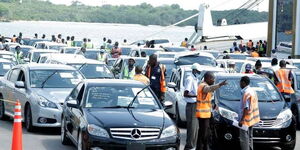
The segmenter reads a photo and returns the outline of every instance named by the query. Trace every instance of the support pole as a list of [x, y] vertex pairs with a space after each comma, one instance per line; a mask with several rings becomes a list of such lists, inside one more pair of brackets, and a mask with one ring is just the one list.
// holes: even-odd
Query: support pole
[[276, 31], [277, 25], [277, 0], [269, 0], [269, 12], [268, 29], [268, 36], [267, 40], [268, 44], [267, 49], [267, 56], [271, 57], [271, 53], [272, 49], [275, 49], [276, 45], [276, 41], [277, 29]]
[[298, 58], [299, 60], [300, 56], [300, 34], [299, 36], [300, 32], [300, 4], [299, 0], [293, 0], [293, 27], [292, 34], [293, 32], [292, 51], [292, 57], [294, 58]]

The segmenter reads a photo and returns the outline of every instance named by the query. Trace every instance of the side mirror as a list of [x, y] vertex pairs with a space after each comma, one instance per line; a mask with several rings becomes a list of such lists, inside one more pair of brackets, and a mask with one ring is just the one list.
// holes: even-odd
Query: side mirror
[[169, 109], [173, 107], [173, 103], [170, 101], [166, 101], [162, 103], [164, 104], [163, 105], [165, 109]]
[[24, 62], [29, 62], [30, 61], [29, 58], [24, 58], [24, 60], [23, 58]]
[[16, 81], [15, 83], [15, 87], [18, 88], [25, 88], [25, 85], [23, 81]]
[[78, 108], [79, 107], [76, 100], [68, 100], [66, 103], [67, 106], [73, 108]]
[[169, 82], [168, 84], [167, 82], [167, 86], [170, 88], [175, 88], [176, 86], [177, 85], [173, 82]]

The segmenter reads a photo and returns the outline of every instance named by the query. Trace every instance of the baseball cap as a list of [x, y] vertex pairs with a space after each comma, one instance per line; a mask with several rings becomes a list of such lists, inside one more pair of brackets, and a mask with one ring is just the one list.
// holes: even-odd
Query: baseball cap
[[194, 63], [191, 68], [193, 70], [194, 69], [198, 71], [201, 71], [201, 67], [198, 63]]
[[251, 70], [251, 64], [246, 64], [245, 69], [247, 70]]

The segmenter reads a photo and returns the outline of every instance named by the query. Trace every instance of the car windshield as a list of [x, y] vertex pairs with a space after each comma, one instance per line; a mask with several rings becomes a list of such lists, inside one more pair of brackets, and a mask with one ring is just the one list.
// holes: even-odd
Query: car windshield
[[81, 69], [79, 71], [84, 75], [86, 79], [90, 79], [105, 78], [113, 78], [113, 76], [109, 69], [105, 66], [107, 65], [101, 64], [75, 64], [77, 65], [73, 64], [75, 65], [71, 65], [77, 69]]
[[21, 50], [23, 54], [23, 56], [27, 56], [29, 52], [32, 48], [21, 48]]
[[160, 55], [159, 53], [159, 58], [174, 58], [175, 56], [174, 52], [173, 54], [167, 53], [161, 53]]
[[67, 47], [63, 45], [52, 45], [48, 47], [50, 48], [49, 49], [59, 50], [64, 47]]
[[[281, 98], [278, 91], [277, 92], [276, 87], [271, 84], [271, 82], [266, 79], [253, 79], [253, 77], [250, 83], [250, 87], [254, 89], [256, 91], [258, 98], [259, 101], [276, 101], [281, 100]], [[239, 101], [241, 98], [240, 77], [235, 79], [223, 79], [218, 81], [228, 80], [227, 81], [228, 85], [223, 86], [218, 90], [217, 91], [217, 95], [219, 99], [219, 100], [234, 101]]]
[[230, 54], [229, 57], [230, 55], [230, 59], [235, 59], [242, 60], [246, 60], [247, 56], [248, 55], [240, 55]]
[[122, 53], [122, 55], [129, 55], [129, 54], [131, 50], [131, 48], [129, 47], [127, 48], [123, 47], [122, 49], [121, 47]]
[[[73, 88], [82, 80], [82, 76], [81, 75], [78, 71], [72, 70], [31, 70], [30, 73], [30, 83], [32, 88], [43, 88], [41, 87], [48, 88]], [[43, 83], [44, 81], [44, 85], [43, 87]]]
[[34, 52], [32, 56], [32, 62], [37, 62], [41, 54], [49, 53], [51, 52]]
[[[90, 108], [95, 108], [116, 107], [127, 107], [133, 99], [135, 96], [143, 87], [134, 87], [126, 85], [119, 84], [115, 86], [90, 87], [89, 90], [88, 88], [86, 103], [85, 102], [85, 107]], [[158, 104], [153, 95], [148, 88], [147, 88], [140, 93], [133, 104], [132, 107], [140, 109], [158, 109], [160, 108]]]
[[85, 57], [89, 59], [97, 60], [97, 58], [100, 52], [100, 50], [98, 51], [86, 51], [84, 54]]
[[[143, 67], [145, 64], [146, 63], [146, 59], [135, 59], [135, 63], [134, 66], [139, 66]], [[124, 66], [128, 66], [128, 60], [127, 58], [124, 62]]]
[[182, 52], [187, 51], [189, 50], [183, 47], [165, 47], [164, 49], [169, 52]]
[[67, 48], [69, 49], [64, 49], [64, 53], [67, 54], [75, 54], [76, 53], [78, 49], [76, 48]]
[[144, 52], [145, 52], [147, 56], [149, 56], [156, 53], [157, 52], [159, 52], [159, 50], [155, 50], [147, 49], [146, 50], [142, 50], [141, 53]]
[[176, 64], [180, 66], [183, 65], [191, 65], [195, 63], [197, 63], [201, 65], [213, 66], [214, 68], [217, 64], [216, 62], [213, 58], [205, 56], [200, 56], [190, 55], [192, 56], [187, 56], [181, 57], [177, 60]]
[[16, 62], [17, 61], [14, 55], [10, 54], [0, 54], [0, 58], [6, 59], [11, 61]]
[[13, 64], [11, 63], [5, 62], [1, 62], [0, 65], [0, 76], [4, 76], [6, 72], [8, 72], [13, 66]]

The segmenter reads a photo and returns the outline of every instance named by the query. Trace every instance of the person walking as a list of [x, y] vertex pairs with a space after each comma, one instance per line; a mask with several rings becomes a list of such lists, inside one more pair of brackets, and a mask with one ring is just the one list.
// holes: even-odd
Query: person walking
[[286, 62], [285, 60], [281, 60], [279, 64], [280, 68], [280, 69], [275, 72], [274, 81], [279, 91], [283, 96], [284, 97], [288, 95], [289, 96], [294, 93], [292, 86], [293, 75], [292, 74], [290, 69], [289, 71], [286, 67]]
[[141, 66], [136, 66], [135, 69], [135, 73], [136, 73], [133, 78], [133, 80], [139, 81], [145, 84], [145, 85], [149, 85], [150, 82], [148, 78], [144, 75], [142, 73], [143, 70]]
[[133, 58], [129, 58], [128, 61], [128, 66], [125, 66], [124, 69], [122, 77], [124, 79], [133, 79], [133, 78], [135, 74], [135, 68], [134, 63], [135, 65], [135, 59]]
[[226, 80], [214, 85], [215, 79], [215, 75], [211, 72], [206, 72], [204, 76], [204, 82], [203, 82], [198, 86], [197, 95], [197, 100], [196, 117], [198, 118], [199, 128], [198, 134], [197, 145], [196, 150], [209, 150], [210, 134], [210, 120], [212, 116], [211, 113], [212, 108], [211, 104], [211, 100], [213, 92], [219, 88], [227, 84]]
[[200, 74], [201, 67], [198, 63], [194, 63], [191, 68], [192, 70], [192, 74], [191, 74], [186, 78], [184, 88], [184, 99], [186, 102], [186, 115], [187, 133], [186, 144], [184, 150], [189, 150], [195, 148], [198, 136], [198, 127], [199, 129], [198, 121], [196, 117], [196, 110], [197, 102], [196, 98], [197, 96], [197, 92], [199, 80], [198, 78]]
[[146, 73], [145, 75], [149, 78], [150, 82], [151, 88], [156, 95], [159, 99], [161, 101], [163, 101], [165, 96], [165, 92], [167, 91], [165, 78], [166, 74], [166, 72], [165, 65], [160, 64], [157, 60], [157, 55], [155, 54], [151, 54], [153, 55], [150, 55], [147, 67], [146, 68]]
[[250, 78], [247, 76], [243, 76], [240, 81], [240, 84], [242, 96], [240, 101], [239, 118], [239, 126], [242, 127], [243, 125], [248, 127], [248, 130], [246, 131], [243, 129], [239, 129], [240, 149], [243, 150], [253, 150], [253, 126], [259, 122], [260, 120], [259, 110], [258, 105], [258, 98], [256, 92], [250, 86]]

